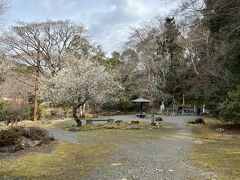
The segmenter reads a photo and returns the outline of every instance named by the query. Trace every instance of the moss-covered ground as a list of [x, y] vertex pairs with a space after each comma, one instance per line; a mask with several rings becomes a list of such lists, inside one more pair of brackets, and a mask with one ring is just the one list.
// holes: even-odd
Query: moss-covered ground
[[[224, 123], [218, 120], [214, 119], [206, 118], [206, 126], [198, 125], [190, 125], [193, 127], [193, 131], [197, 138], [201, 139], [205, 143], [201, 144], [195, 144], [193, 150], [192, 157], [196, 166], [201, 167], [207, 168], [217, 173], [218, 178], [216, 179], [231, 180], [240, 179], [240, 132], [238, 128], [238, 125], [229, 123]], [[217, 131], [218, 127], [224, 129], [224, 132]]]
[[7, 158], [0, 161], [0, 177], [9, 178], [20, 178], [18, 177], [29, 179], [76, 179], [80, 177], [89, 171], [97, 166], [107, 157], [108, 153], [114, 148], [110, 145], [104, 144], [71, 144], [66, 142], [55, 145], [54, 149], [49, 153], [43, 152], [31, 153], [27, 153], [18, 157]]

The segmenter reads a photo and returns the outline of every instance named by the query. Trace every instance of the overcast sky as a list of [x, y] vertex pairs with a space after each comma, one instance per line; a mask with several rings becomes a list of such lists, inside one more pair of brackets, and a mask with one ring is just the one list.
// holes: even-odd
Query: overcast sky
[[95, 43], [101, 45], [108, 54], [115, 50], [119, 50], [119, 49], [128, 36], [129, 28], [137, 25], [143, 22], [149, 21], [157, 15], [165, 15], [169, 13], [171, 9], [176, 7], [178, 0], [11, 0], [8, 23], [13, 24], [18, 21], [23, 21], [30, 22], [34, 21], [57, 20], [71, 20], [77, 23], [83, 23], [89, 31], [92, 36]]

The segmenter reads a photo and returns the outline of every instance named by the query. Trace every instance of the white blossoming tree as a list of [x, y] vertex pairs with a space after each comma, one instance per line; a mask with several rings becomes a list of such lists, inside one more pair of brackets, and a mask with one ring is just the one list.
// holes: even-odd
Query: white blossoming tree
[[43, 96], [52, 102], [57, 103], [63, 103], [61, 102], [68, 103], [72, 107], [73, 113], [73, 117], [79, 127], [82, 125], [81, 121], [77, 114], [77, 110], [82, 106], [89, 100], [100, 100], [104, 101], [108, 96], [110, 94], [119, 86], [114, 80], [113, 75], [106, 71], [106, 69], [95, 61], [93, 61], [88, 58], [77, 59], [73, 56], [68, 56], [66, 60], [66, 67], [55, 76], [49, 79], [45, 79], [43, 87], [41, 91]]

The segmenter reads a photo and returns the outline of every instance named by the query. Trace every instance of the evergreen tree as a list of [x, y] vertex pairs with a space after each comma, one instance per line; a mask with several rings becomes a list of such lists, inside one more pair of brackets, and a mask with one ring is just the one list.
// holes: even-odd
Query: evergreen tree
[[[212, 91], [207, 97], [207, 107], [214, 115], [218, 116], [224, 114], [226, 119], [228, 113], [222, 112], [225, 111], [231, 103], [225, 103], [231, 101], [232, 95], [228, 92], [233, 92], [239, 91], [240, 77], [240, 18], [240, 0], [206, 0], [206, 9], [204, 14], [204, 18], [206, 25], [209, 29], [210, 33], [210, 58], [214, 59], [216, 64], [220, 64], [221, 69], [218, 76], [214, 77], [208, 77], [212, 84]], [[231, 109], [237, 109], [235, 108], [231, 107]]]
[[158, 45], [157, 53], [158, 55], [158, 59], [157, 60], [161, 61], [161, 58], [170, 58], [170, 62], [169, 71], [167, 75], [167, 85], [164, 91], [168, 94], [174, 95], [175, 94], [174, 90], [177, 85], [177, 70], [180, 66], [181, 64], [181, 60], [183, 56], [183, 50], [181, 46], [180, 45], [179, 40], [181, 37], [180, 29], [179, 28], [176, 24], [174, 17], [172, 18], [167, 17], [165, 20], [164, 27], [164, 31], [158, 39], [157, 41]]

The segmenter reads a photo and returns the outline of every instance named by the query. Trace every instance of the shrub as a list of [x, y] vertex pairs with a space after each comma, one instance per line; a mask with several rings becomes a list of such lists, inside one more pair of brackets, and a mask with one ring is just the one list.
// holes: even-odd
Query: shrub
[[123, 120], [116, 120], [115, 123], [119, 123], [117, 124], [123, 123]]
[[44, 142], [45, 143], [49, 142], [50, 141], [54, 140], [55, 139], [51, 136], [49, 134], [47, 130], [39, 128], [40, 127], [31, 127], [27, 128], [22, 128], [22, 136], [29, 139], [33, 141], [38, 141], [40, 140]]
[[3, 102], [0, 102], [0, 111], [2, 111], [5, 105]]
[[[29, 112], [31, 119], [33, 116], [34, 108], [34, 104], [29, 104], [28, 106]], [[42, 111], [43, 113], [42, 106], [40, 105], [38, 105], [38, 109], [37, 114], [38, 119], [41, 119], [42, 117]]]
[[12, 129], [5, 130], [1, 130], [0, 133], [0, 147], [2, 147], [14, 145], [18, 144], [20, 140], [21, 134], [21, 133], [18, 128], [10, 128]]
[[0, 133], [0, 152], [7, 153], [13, 153], [19, 150], [31, 147], [38, 146], [44, 144], [48, 144], [55, 140], [54, 137], [49, 134], [47, 130], [36, 127], [22, 127], [18, 127], [10, 128], [5, 130], [1, 130]]
[[[28, 95], [28, 100], [29, 104], [28, 106], [30, 113], [31, 118], [33, 118], [34, 106], [34, 94], [29, 93], [31, 94]], [[38, 106], [37, 115], [38, 119], [41, 119], [43, 110], [43, 107], [41, 106], [42, 100], [40, 99], [38, 99]]]
[[0, 112], [0, 119], [1, 121], [5, 121], [7, 125], [16, 123], [20, 121], [30, 119], [30, 115], [29, 110], [27, 105], [7, 105], [9, 106], [5, 106]]
[[43, 116], [44, 118], [49, 119], [57, 118], [61, 118], [65, 117], [66, 113], [65, 111], [60, 108], [47, 108], [49, 109], [45, 109]]
[[131, 124], [139, 124], [141, 122], [137, 121], [131, 121]]
[[219, 108], [220, 116], [226, 119], [232, 120], [230, 119], [232, 119], [240, 121], [239, 119], [240, 119], [240, 88], [239, 86], [237, 90], [234, 90], [228, 93], [228, 97], [222, 104], [221, 103]]

